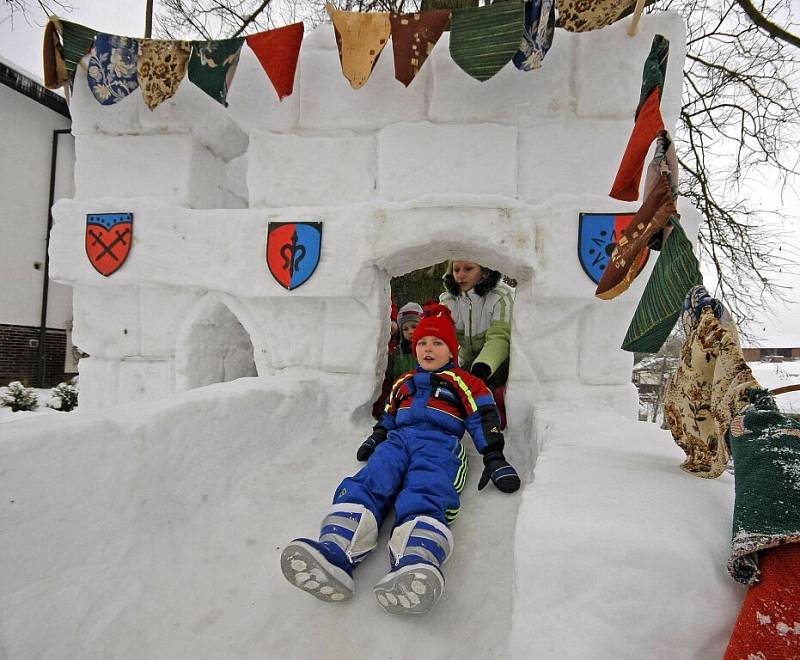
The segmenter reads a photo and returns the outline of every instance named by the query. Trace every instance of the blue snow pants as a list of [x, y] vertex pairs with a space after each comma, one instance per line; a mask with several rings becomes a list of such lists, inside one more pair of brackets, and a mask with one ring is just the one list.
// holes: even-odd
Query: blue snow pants
[[430, 516], [449, 526], [457, 514], [460, 506], [459, 495], [465, 485], [467, 470], [466, 453], [458, 438], [444, 433], [439, 429], [416, 427], [391, 430], [386, 440], [379, 444], [365, 466], [356, 475], [344, 479], [337, 489], [333, 503], [355, 503], [367, 507], [375, 517], [379, 527], [394, 504], [396, 527], [418, 516]]

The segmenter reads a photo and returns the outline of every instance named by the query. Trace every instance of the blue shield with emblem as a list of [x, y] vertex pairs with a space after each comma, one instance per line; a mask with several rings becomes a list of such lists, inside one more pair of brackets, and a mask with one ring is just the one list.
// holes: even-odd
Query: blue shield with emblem
[[268, 227], [266, 256], [268, 268], [276, 281], [288, 290], [293, 290], [307, 281], [315, 271], [320, 259], [322, 226], [322, 222], [270, 222]]
[[[595, 284], [599, 284], [600, 280], [619, 239], [634, 217], [636, 213], [579, 213], [578, 252], [579, 260], [584, 271]], [[642, 259], [642, 268], [649, 257], [649, 250], [645, 249]]]

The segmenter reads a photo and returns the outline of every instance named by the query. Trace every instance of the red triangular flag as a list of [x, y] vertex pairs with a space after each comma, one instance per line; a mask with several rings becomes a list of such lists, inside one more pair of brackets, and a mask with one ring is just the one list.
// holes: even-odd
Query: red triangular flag
[[639, 186], [644, 165], [648, 150], [653, 141], [664, 128], [660, 107], [660, 86], [655, 86], [641, 107], [611, 190], [609, 194], [613, 198], [625, 201], [636, 201], [639, 196]]
[[298, 59], [304, 32], [304, 26], [302, 22], [247, 36], [246, 42], [258, 59], [271, 81], [280, 99], [292, 94]]

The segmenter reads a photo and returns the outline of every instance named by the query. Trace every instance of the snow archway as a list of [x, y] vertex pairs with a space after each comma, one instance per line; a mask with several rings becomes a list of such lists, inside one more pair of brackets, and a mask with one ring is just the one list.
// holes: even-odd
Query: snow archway
[[221, 296], [209, 294], [198, 302], [177, 336], [175, 360], [177, 390], [185, 390], [221, 382], [228, 382], [238, 378], [258, 375], [251, 336], [237, 315], [231, 309], [231, 301], [225, 302]]

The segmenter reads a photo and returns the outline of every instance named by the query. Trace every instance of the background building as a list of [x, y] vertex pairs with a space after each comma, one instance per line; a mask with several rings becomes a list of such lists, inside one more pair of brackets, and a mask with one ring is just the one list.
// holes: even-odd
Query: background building
[[49, 387], [63, 380], [65, 374], [75, 374], [77, 370], [69, 342], [72, 296], [70, 287], [48, 281], [47, 245], [48, 241], [49, 209], [54, 199], [74, 196], [74, 139], [70, 133], [71, 119], [64, 98], [46, 89], [29, 75], [0, 59], [0, 195], [0, 365], [0, 386], [16, 379], [38, 387]]

